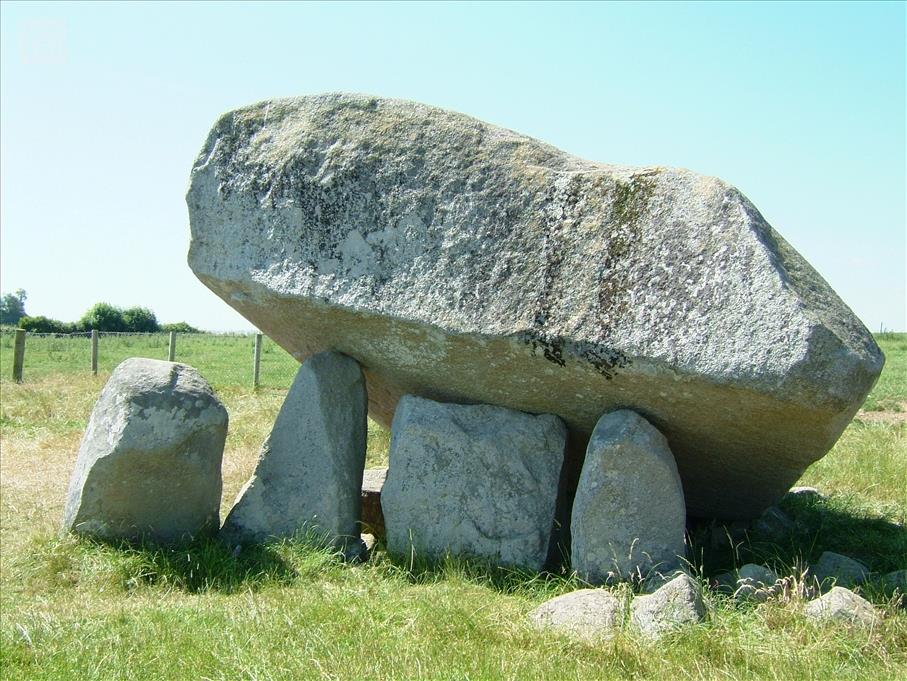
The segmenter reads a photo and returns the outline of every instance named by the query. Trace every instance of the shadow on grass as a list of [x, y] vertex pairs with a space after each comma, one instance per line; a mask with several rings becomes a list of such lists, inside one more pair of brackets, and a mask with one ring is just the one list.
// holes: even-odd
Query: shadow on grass
[[[725, 526], [713, 521], [695, 521], [690, 525], [691, 567], [707, 579], [747, 563], [765, 564], [782, 574], [800, 574], [807, 565], [816, 561], [823, 551], [834, 551], [863, 562], [876, 576], [904, 568], [907, 563], [907, 528], [877, 515], [843, 497], [786, 497], [779, 506], [789, 521], [782, 527], [765, 528], [757, 522], [749, 526]], [[301, 538], [248, 546], [236, 553], [216, 537], [207, 537], [169, 547], [149, 542], [113, 542], [83, 538], [74, 543], [96, 568], [100, 560], [101, 569], [128, 591], [150, 585], [176, 589], [190, 593], [217, 592], [226, 594], [273, 585], [285, 585], [323, 578], [326, 573], [347, 569], [342, 554]], [[417, 555], [395, 555], [387, 553], [380, 542], [368, 563], [369, 570], [412, 584], [431, 584], [449, 580], [460, 581], [510, 594], [552, 595], [589, 586], [567, 570], [557, 573], [498, 566], [482, 558], [446, 556], [435, 560]], [[63, 556], [51, 551], [47, 568], [56, 574], [66, 572], [58, 567], [79, 555], [60, 545]]]
[[744, 529], [711, 521], [693, 521], [690, 532], [694, 564], [708, 576], [749, 563], [761, 563], [778, 568], [803, 567], [817, 560], [823, 552], [830, 551], [848, 556], [865, 564], [873, 573], [882, 574], [907, 567], [907, 527], [889, 520], [863, 508], [844, 497], [825, 497], [807, 494], [785, 497], [778, 506], [783, 515], [768, 523], [756, 522]]
[[291, 584], [301, 575], [289, 554], [297, 551], [283, 543], [252, 546], [236, 554], [217, 538], [206, 537], [174, 545], [162, 545], [147, 541], [108, 541], [85, 537], [79, 541], [85, 548], [101, 553], [110, 562], [118, 580], [127, 591], [144, 585], [166, 586], [192, 593], [210, 592], [233, 593], [272, 584]]
[[543, 571], [539, 572], [515, 566], [502, 566], [482, 557], [458, 555], [448, 555], [432, 558], [412, 552], [408, 554], [398, 554], [387, 552], [384, 543], [379, 541], [378, 548], [382, 550], [373, 561], [376, 567], [411, 584], [426, 585], [448, 580], [463, 581], [504, 594], [527, 593], [556, 593], [589, 586], [572, 575]]

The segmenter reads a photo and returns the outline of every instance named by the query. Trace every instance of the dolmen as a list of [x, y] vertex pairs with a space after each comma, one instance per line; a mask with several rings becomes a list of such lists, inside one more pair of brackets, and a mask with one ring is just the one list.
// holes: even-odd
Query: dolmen
[[[782, 497], [808, 465], [828, 452], [880, 374], [884, 358], [867, 330], [813, 269], [770, 226], [741, 192], [720, 180], [664, 167], [633, 168], [585, 161], [522, 135], [459, 114], [415, 103], [360, 95], [328, 94], [263, 102], [225, 114], [213, 127], [192, 169], [187, 197], [191, 227], [190, 266], [203, 283], [303, 363], [251, 477], [220, 529], [222, 538], [236, 546], [303, 534], [348, 552], [358, 545], [363, 519], [366, 413], [391, 429], [390, 462], [379, 505], [390, 552], [433, 559], [462, 554], [509, 567], [539, 570], [560, 551], [589, 584], [673, 574], [685, 559], [684, 529], [687, 515], [728, 520], [755, 518]], [[207, 478], [188, 518], [162, 521], [168, 502], [128, 492], [155, 476], [170, 482], [174, 475], [103, 432], [141, 427], [147, 397], [108, 385], [86, 435], [67, 505], [66, 528], [101, 533], [153, 532], [164, 538], [200, 532], [218, 523], [215, 496], [227, 416], [200, 383], [183, 398], [180, 385], [194, 385], [190, 369], [164, 363], [140, 369], [154, 374], [154, 400], [172, 391], [166, 447], [181, 453], [182, 493], [193, 479], [189, 463]], [[120, 490], [119, 457], [141, 472]], [[376, 495], [369, 492], [368, 515], [375, 519]], [[198, 413], [199, 433], [182, 428]]]
[[457, 113], [411, 102], [348, 93], [265, 101], [227, 113], [215, 123], [192, 168], [187, 199], [191, 226], [190, 267], [204, 284], [299, 360], [330, 349], [358, 361], [366, 379], [370, 416], [389, 427], [404, 394], [452, 404], [487, 404], [529, 414], [558, 416], [568, 429], [564, 493], [569, 501], [578, 483], [589, 438], [603, 415], [626, 408], [644, 417], [668, 441], [683, 488], [687, 514], [726, 519], [755, 518], [783, 495], [810, 464], [825, 455], [847, 425], [880, 373], [884, 358], [867, 330], [822, 278], [767, 222], [738, 189], [718, 179], [666, 167], [635, 168], [587, 161], [530, 138]]

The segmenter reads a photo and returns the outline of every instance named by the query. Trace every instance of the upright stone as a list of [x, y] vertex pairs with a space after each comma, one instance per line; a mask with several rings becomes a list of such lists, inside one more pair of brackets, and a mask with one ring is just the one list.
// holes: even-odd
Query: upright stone
[[639, 415], [628, 409], [604, 415], [598, 422], [589, 443], [574, 503], [571, 522], [573, 567], [583, 579], [595, 583], [624, 579], [645, 578], [654, 567], [664, 572], [678, 566], [685, 553], [684, 535], [686, 518], [683, 491], [677, 468], [665, 437]]
[[92, 412], [70, 482], [63, 524], [65, 530], [111, 540], [145, 537], [167, 543], [217, 529], [222, 488], [221, 465], [229, 415], [205, 380], [189, 365], [147, 359], [128, 359], [115, 368]]
[[263, 446], [255, 472], [240, 492], [222, 528], [222, 536], [231, 543], [246, 543], [299, 535], [339, 546], [359, 537], [360, 496], [366, 449], [367, 400], [364, 377], [357, 361], [336, 352], [324, 352], [310, 358], [302, 364], [287, 395], [271, 432]]
[[385, 533], [384, 520], [380, 502], [381, 494], [387, 475], [387, 468], [365, 469], [363, 476], [361, 499], [361, 522], [363, 529], [379, 537], [384, 537]]
[[554, 514], [557, 489], [566, 441], [566, 429], [561, 419], [551, 415], [532, 415], [496, 406], [444, 404], [407, 395], [400, 401], [393, 421], [388, 474], [381, 495], [389, 551], [408, 556], [413, 549], [417, 556], [433, 559], [450, 554], [483, 558], [502, 565], [540, 570], [545, 561]]

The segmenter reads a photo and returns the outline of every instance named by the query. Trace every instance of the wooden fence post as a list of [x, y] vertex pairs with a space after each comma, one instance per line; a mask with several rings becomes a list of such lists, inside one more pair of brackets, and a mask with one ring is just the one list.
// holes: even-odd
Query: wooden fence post
[[93, 375], [97, 375], [98, 371], [98, 343], [99, 335], [97, 329], [92, 329], [91, 334], [91, 368]]
[[176, 331], [170, 331], [169, 338], [168, 361], [173, 362], [175, 361], [176, 339]]
[[23, 371], [26, 333], [26, 329], [15, 329], [14, 347], [13, 370], [13, 380], [17, 383], [21, 383], [23, 379]]
[[253, 375], [253, 388], [256, 389], [259, 387], [260, 368], [260, 360], [262, 341], [263, 337], [261, 333], [257, 333], [255, 337], [254, 344]]

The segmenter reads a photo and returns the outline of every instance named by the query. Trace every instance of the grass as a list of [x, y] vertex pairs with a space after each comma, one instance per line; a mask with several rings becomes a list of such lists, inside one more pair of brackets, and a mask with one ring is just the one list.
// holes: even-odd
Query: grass
[[[249, 334], [177, 334], [175, 360], [195, 366], [215, 389], [252, 385], [254, 335]], [[26, 382], [64, 374], [73, 375], [91, 372], [91, 338], [85, 334], [75, 334], [70, 336], [32, 335], [27, 336], [23, 376]], [[108, 374], [121, 362], [130, 357], [144, 357], [158, 359], [168, 359], [169, 334], [101, 334], [99, 340], [99, 374]], [[260, 386], [267, 388], [289, 389], [299, 363], [268, 337], [263, 337], [260, 364]], [[7, 328], [0, 335], [0, 376], [11, 377], [13, 356], [13, 333]]]
[[[810, 678], [897, 679], [907, 677], [907, 613], [872, 583], [863, 592], [887, 615], [879, 627], [869, 632], [809, 623], [802, 615], [803, 600], [793, 597], [755, 606], [738, 606], [724, 596], [706, 591], [709, 620], [653, 647], [626, 630], [612, 641], [589, 644], [535, 631], [526, 624], [526, 613], [546, 599], [581, 586], [568, 576], [532, 576], [455, 559], [434, 565], [400, 563], [379, 549], [368, 563], [350, 567], [330, 553], [294, 540], [232, 554], [215, 541], [202, 540], [176, 548], [106, 544], [57, 534], [66, 487], [87, 417], [110, 368], [95, 377], [77, 365], [58, 370], [26, 362], [26, 383], [17, 386], [7, 380], [8, 349], [0, 342], [0, 674], [5, 679], [339, 679], [422, 678], [443, 679]], [[826, 549], [857, 557], [879, 573], [907, 566], [907, 427], [901, 405], [907, 404], [907, 336], [898, 333], [879, 339], [888, 359], [885, 372], [860, 414], [827, 456], [806, 471], [800, 483], [818, 486], [826, 497], [787, 500], [782, 507], [797, 523], [784, 537], [769, 537], [754, 530], [740, 540], [715, 545], [703, 527], [694, 532], [694, 566], [704, 585], [718, 571], [756, 559], [792, 575]], [[259, 447], [278, 411], [285, 391], [271, 387], [251, 393], [244, 378], [202, 365], [230, 411], [231, 425], [225, 452], [223, 514], [254, 467]], [[386, 460], [387, 431], [370, 422], [368, 463], [376, 466]], [[247, 337], [228, 352], [216, 345], [198, 349], [200, 359], [218, 352], [248, 359]]]
[[886, 356], [886, 366], [877, 384], [865, 402], [863, 408], [868, 411], [888, 411], [903, 412], [907, 411], [907, 398], [904, 387], [907, 383], [907, 334], [887, 332], [876, 335], [876, 339]]

